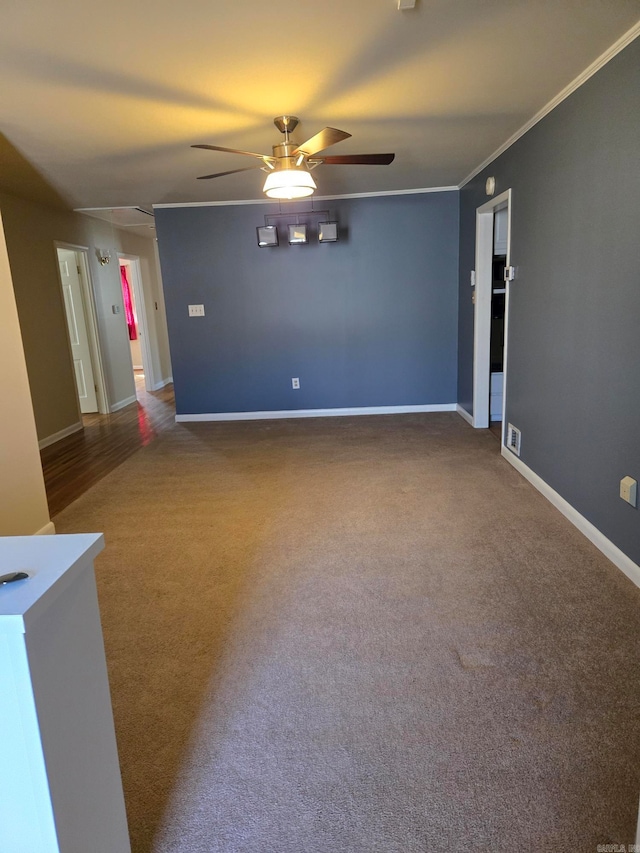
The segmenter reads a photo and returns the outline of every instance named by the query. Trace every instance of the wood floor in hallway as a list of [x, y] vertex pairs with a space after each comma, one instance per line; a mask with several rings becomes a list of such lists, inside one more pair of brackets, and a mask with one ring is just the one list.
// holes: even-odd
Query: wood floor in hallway
[[92, 414], [82, 416], [84, 429], [40, 451], [50, 514], [54, 516], [69, 505], [139, 449], [151, 443], [162, 433], [174, 425], [175, 410], [173, 384], [169, 385], [157, 392], [146, 392], [144, 385], [144, 375], [136, 373], [136, 385], [137, 401], [114, 413], [106, 415]]

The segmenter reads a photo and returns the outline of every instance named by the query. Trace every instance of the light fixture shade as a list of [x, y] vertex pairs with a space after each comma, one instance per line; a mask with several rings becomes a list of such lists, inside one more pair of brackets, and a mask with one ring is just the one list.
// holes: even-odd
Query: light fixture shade
[[306, 197], [312, 194], [317, 187], [313, 178], [309, 172], [304, 169], [284, 169], [270, 172], [267, 177], [263, 189], [264, 193], [271, 198], [290, 199]]
[[273, 225], [266, 225], [264, 226], [257, 227], [257, 238], [259, 247], [268, 247], [279, 246], [277, 227]]
[[288, 224], [289, 240], [289, 245], [296, 245], [308, 243], [307, 230], [307, 224]]
[[338, 223], [334, 221], [323, 221], [318, 223], [318, 241], [321, 243], [336, 242], [338, 239]]

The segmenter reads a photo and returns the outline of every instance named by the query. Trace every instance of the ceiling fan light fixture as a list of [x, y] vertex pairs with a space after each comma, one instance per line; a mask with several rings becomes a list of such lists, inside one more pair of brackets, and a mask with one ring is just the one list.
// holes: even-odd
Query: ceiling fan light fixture
[[315, 181], [309, 172], [304, 169], [278, 169], [268, 174], [263, 189], [264, 193], [271, 198], [290, 200], [296, 198], [302, 198], [311, 195], [317, 188]]

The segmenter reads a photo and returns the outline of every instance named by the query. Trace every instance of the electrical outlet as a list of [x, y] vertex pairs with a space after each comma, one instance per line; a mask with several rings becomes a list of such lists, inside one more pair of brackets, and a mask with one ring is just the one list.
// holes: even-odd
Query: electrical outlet
[[292, 388], [295, 389], [300, 389], [300, 382], [299, 378], [292, 378]]
[[513, 452], [516, 456], [520, 456], [521, 440], [521, 431], [509, 423], [507, 428], [506, 447]]
[[205, 316], [205, 312], [204, 305], [200, 304], [201, 305], [188, 305], [188, 313], [190, 317], [198, 317]]
[[632, 506], [637, 508], [637, 481], [629, 476], [627, 476], [620, 480], [620, 497]]

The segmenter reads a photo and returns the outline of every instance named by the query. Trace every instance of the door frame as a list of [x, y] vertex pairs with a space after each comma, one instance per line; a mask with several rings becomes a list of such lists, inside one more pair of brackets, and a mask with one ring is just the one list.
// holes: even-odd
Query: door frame
[[[490, 376], [491, 372], [490, 353], [492, 284], [494, 237], [494, 216], [498, 209], [507, 208], [507, 243], [506, 266], [511, 266], [511, 236], [512, 190], [508, 189], [476, 209], [476, 243], [475, 266], [473, 392], [473, 427], [478, 428], [488, 428], [490, 423]], [[504, 353], [503, 358], [503, 390], [501, 444], [505, 442], [508, 329], [510, 281], [505, 281]]]
[[[136, 309], [137, 323], [141, 339], [141, 351], [145, 381], [145, 389], [152, 392], [155, 387], [155, 379], [149, 333], [149, 326], [143, 287], [140, 257], [121, 252], [117, 254], [119, 267], [121, 259], [127, 261], [132, 272], [130, 284], [133, 290], [133, 295]], [[133, 372], [133, 361], [132, 363], [132, 374]]]
[[[64, 299], [58, 261], [58, 249], [66, 249], [75, 253], [78, 263], [84, 315], [88, 338], [91, 363], [94, 377], [99, 414], [106, 414], [110, 412], [108, 394], [101, 350], [96, 307], [88, 257], [89, 247], [54, 240], [54, 248], [61, 298]], [[81, 421], [80, 405], [78, 400], [78, 414]]]

